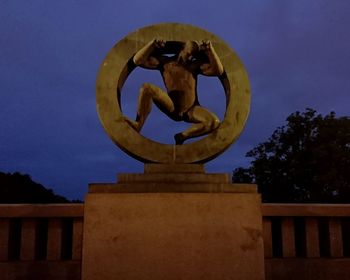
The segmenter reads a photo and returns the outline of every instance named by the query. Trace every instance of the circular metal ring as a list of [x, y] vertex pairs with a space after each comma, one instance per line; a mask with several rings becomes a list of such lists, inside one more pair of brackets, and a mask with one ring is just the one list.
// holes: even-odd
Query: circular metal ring
[[[131, 156], [143, 162], [164, 163], [204, 163], [216, 157], [227, 149], [239, 136], [242, 131], [248, 117], [250, 106], [250, 88], [247, 74], [244, 67], [236, 53], [222, 40], [215, 35], [207, 31], [191, 25], [174, 23], [163, 23], [142, 28], [128, 35], [120, 41], [110, 50], [102, 64], [97, 79], [97, 108], [100, 119], [104, 128], [114, 143]], [[154, 38], [161, 38], [167, 41], [207, 40], [211, 41], [224, 67], [225, 73], [220, 79], [224, 88], [226, 96], [226, 110], [224, 118], [218, 129], [199, 140], [191, 143], [180, 145], [173, 145], [158, 143], [141, 135], [129, 126], [122, 113], [120, 103], [120, 97], [123, 85], [129, 75], [135, 67], [131, 59], [137, 51]]]

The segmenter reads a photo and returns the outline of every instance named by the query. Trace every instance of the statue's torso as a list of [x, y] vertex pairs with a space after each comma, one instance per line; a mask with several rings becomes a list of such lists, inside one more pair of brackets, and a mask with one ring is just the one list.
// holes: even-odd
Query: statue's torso
[[179, 113], [184, 113], [190, 109], [194, 105], [197, 100], [196, 93], [196, 74], [191, 70], [190, 65], [183, 65], [175, 61], [171, 61], [164, 64], [162, 74], [165, 85], [168, 91], [169, 96], [172, 100], [175, 106], [175, 110]]

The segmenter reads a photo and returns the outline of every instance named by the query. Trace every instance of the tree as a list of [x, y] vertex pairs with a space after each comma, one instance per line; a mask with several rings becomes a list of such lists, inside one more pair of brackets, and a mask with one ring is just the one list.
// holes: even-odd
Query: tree
[[12, 174], [0, 172], [0, 203], [66, 203], [70, 201], [62, 196], [57, 195], [53, 193], [52, 189], [47, 189], [40, 184], [33, 181], [29, 175], [23, 175], [17, 172]]
[[233, 171], [233, 182], [257, 183], [264, 202], [303, 202], [336, 203], [350, 203], [350, 119], [346, 117], [337, 118], [333, 111], [324, 117], [312, 109], [306, 109], [304, 113], [296, 112], [288, 116], [286, 125], [278, 128], [266, 142], [260, 144], [245, 155], [254, 158], [249, 168], [238, 168]]

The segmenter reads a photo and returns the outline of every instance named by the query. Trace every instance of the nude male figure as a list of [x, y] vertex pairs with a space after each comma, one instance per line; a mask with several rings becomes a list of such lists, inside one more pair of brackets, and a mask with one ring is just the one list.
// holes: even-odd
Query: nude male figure
[[[210, 41], [204, 41], [200, 43], [193, 41], [188, 41], [184, 43], [182, 49], [172, 57], [155, 53], [165, 48], [166, 42], [162, 40], [155, 39], [147, 44], [134, 55], [133, 60], [136, 65], [148, 69], [160, 70], [167, 92], [165, 92], [160, 88], [152, 84], [148, 83], [143, 84], [140, 90], [136, 120], [134, 121], [126, 119], [131, 126], [137, 131], [141, 130], [147, 117], [151, 110], [153, 103], [163, 112], [172, 119], [176, 121], [183, 121], [194, 124], [186, 130], [174, 136], [176, 145], [181, 145], [187, 139], [208, 134], [220, 126], [220, 121], [217, 116], [208, 110], [200, 106], [197, 95], [197, 76], [200, 74], [208, 76], [219, 76], [223, 74], [224, 69]], [[197, 56], [200, 52], [206, 56], [205, 60], [201, 59]]]

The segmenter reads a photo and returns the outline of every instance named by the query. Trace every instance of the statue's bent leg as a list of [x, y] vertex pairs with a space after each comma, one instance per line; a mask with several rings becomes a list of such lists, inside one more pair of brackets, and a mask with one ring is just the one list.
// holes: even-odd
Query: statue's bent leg
[[184, 141], [190, 138], [201, 136], [209, 133], [216, 129], [220, 125], [220, 121], [218, 117], [213, 113], [206, 109], [200, 106], [193, 106], [187, 113], [188, 118], [186, 121], [194, 124], [186, 130], [182, 132], [177, 134], [174, 136], [176, 144], [179, 145], [183, 144]]
[[135, 130], [139, 131], [143, 128], [144, 123], [152, 109], [152, 103], [156, 104], [159, 109], [166, 114], [169, 115], [174, 111], [174, 105], [172, 101], [167, 94], [160, 88], [154, 85], [149, 83], [144, 83], [140, 89], [140, 92], [138, 100], [138, 106], [136, 120], [137, 121], [133, 122], [129, 121]]

